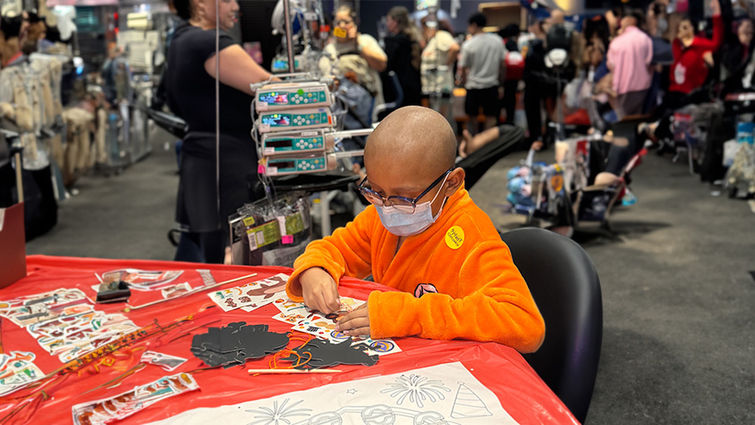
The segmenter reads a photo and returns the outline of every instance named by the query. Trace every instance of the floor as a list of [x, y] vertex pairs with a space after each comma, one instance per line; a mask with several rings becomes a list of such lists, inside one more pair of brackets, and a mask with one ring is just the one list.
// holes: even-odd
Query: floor
[[[755, 423], [755, 276], [755, 216], [746, 202], [713, 195], [712, 188], [687, 172], [686, 164], [673, 164], [670, 159], [651, 153], [635, 172], [632, 187], [639, 203], [617, 210], [612, 220], [614, 234], [590, 227], [574, 235], [596, 264], [602, 285], [604, 309], [603, 347], [593, 400], [586, 423], [594, 424], [681, 424], [698, 423], [743, 424]], [[164, 134], [155, 134], [153, 154], [116, 176], [86, 176], [77, 183], [78, 194], [60, 205], [58, 224], [51, 232], [28, 243], [28, 254], [39, 254], [120, 258], [173, 259], [174, 249], [166, 235], [172, 226], [177, 182], [175, 155], [163, 146], [171, 138]], [[523, 218], [502, 213], [505, 193], [500, 190], [506, 170], [524, 158], [524, 153], [515, 153], [494, 166], [471, 191], [472, 196], [502, 230], [522, 226]], [[543, 159], [552, 159], [552, 151], [538, 155]]]

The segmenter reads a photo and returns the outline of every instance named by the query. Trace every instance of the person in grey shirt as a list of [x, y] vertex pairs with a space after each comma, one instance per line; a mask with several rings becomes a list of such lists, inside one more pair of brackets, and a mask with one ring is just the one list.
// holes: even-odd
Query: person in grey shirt
[[490, 128], [497, 124], [500, 107], [499, 99], [503, 97], [502, 86], [505, 75], [505, 49], [503, 39], [498, 34], [482, 32], [487, 23], [485, 16], [480, 13], [475, 13], [468, 19], [468, 32], [471, 37], [463, 43], [461, 50], [460, 69], [461, 80], [466, 90], [465, 111], [469, 118], [467, 125], [469, 131], [473, 134], [477, 133], [477, 122], [476, 118], [482, 108], [485, 119], [484, 129]]

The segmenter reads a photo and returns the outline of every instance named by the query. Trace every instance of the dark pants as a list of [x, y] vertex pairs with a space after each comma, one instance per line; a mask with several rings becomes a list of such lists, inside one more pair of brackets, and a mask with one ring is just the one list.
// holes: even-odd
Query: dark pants
[[498, 95], [498, 86], [481, 89], [468, 89], [465, 99], [465, 112], [473, 121], [479, 113], [480, 108], [486, 117], [493, 117], [498, 118], [500, 110]]
[[659, 119], [659, 124], [654, 135], [660, 139], [671, 139], [673, 136], [670, 126], [670, 122], [674, 112], [675, 111], [693, 102], [690, 96], [680, 92], [667, 92], [664, 97], [663, 102], [656, 112], [656, 118]]
[[216, 231], [196, 233], [188, 232], [181, 232], [181, 236], [176, 251], [174, 261], [201, 262], [222, 264], [224, 259], [224, 249], [227, 244], [222, 231], [218, 230]]
[[514, 125], [514, 121], [516, 109], [516, 96], [517, 92], [518, 80], [508, 80], [504, 82], [504, 96], [502, 102], [502, 107], [506, 113], [506, 123]]
[[620, 120], [627, 116], [642, 114], [645, 110], [645, 106], [648, 90], [642, 90], [623, 93], [617, 96], [618, 109], [615, 111], [619, 120]]
[[529, 134], [529, 142], [541, 140], [542, 136], [542, 129], [541, 106], [543, 101], [549, 98], [554, 98], [555, 90], [552, 86], [545, 82], [534, 79], [528, 79], [526, 83], [524, 94], [524, 104]]

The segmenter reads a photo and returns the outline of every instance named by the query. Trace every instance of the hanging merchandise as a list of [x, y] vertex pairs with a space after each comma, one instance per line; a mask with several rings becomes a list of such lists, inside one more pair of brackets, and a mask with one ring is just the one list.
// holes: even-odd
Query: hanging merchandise
[[309, 202], [302, 192], [292, 192], [271, 203], [268, 199], [263, 199], [253, 203], [245, 205], [229, 218], [231, 241], [233, 264], [258, 265], [272, 265], [291, 266], [296, 257], [301, 254], [306, 246], [311, 240], [312, 232]]

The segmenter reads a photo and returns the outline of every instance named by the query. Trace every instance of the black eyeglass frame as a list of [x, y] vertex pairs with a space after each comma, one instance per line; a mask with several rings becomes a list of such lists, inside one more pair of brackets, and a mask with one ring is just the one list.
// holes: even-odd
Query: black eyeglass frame
[[[374, 197], [380, 200], [382, 204], [378, 206], [395, 206], [392, 202], [388, 203], [391, 199], [395, 199], [407, 202], [412, 208], [411, 213], [413, 213], [416, 209], [417, 202], [428, 193], [453, 171], [457, 167], [451, 167], [435, 180], [422, 192], [415, 198], [413, 199], [402, 196], [392, 195], [386, 198], [370, 188], [364, 186], [368, 178], [366, 177], [360, 182], [357, 188], [367, 200], [374, 204], [377, 204], [371, 201], [369, 197]], [[409, 206], [407, 205], [399, 205], [399, 207]]]

